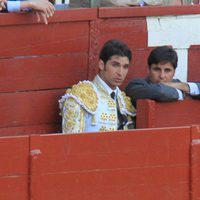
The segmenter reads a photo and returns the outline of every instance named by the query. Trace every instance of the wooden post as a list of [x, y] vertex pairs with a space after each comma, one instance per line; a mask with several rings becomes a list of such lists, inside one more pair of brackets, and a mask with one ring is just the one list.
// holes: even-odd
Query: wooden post
[[192, 138], [191, 149], [191, 171], [190, 192], [190, 199], [193, 200], [199, 200], [200, 198], [200, 193], [199, 189], [200, 185], [200, 126], [193, 126], [191, 129], [192, 135], [191, 140]]

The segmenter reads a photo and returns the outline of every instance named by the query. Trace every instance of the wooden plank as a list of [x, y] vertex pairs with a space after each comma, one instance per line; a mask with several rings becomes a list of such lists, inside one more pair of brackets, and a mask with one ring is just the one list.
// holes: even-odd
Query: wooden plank
[[46, 124], [32, 125], [22, 126], [12, 127], [0, 128], [0, 136], [14, 136], [25, 135], [38, 134], [57, 133], [61, 133], [62, 131], [61, 126], [61, 122], [57, 123], [59, 124]]
[[[199, 125], [200, 123], [199, 112], [200, 114], [200, 105], [198, 100], [188, 99], [183, 100], [185, 101], [169, 102], [152, 102], [152, 100], [139, 100], [137, 106], [137, 128], [143, 128], [162, 127], [173, 127], [182, 126]], [[173, 110], [173, 115], [172, 113]]]
[[87, 79], [88, 61], [88, 56], [87, 51], [83, 52], [74, 52], [58, 55], [45, 56], [37, 57], [30, 57], [10, 59], [6, 59], [0, 60], [0, 92], [24, 91], [33, 90], [45, 89], [64, 88], [69, 87], [74, 84], [81, 80]]
[[149, 100], [138, 100], [137, 103], [137, 113], [136, 124], [136, 128], [151, 128], [155, 127], [155, 117], [157, 117], [157, 113], [155, 111], [155, 101]]
[[191, 129], [192, 134], [191, 151], [191, 200], [199, 200], [200, 198], [200, 193], [199, 189], [200, 185], [200, 155], [200, 126], [193, 126]]
[[112, 38], [116, 38], [121, 39], [125, 42], [133, 49], [139, 48], [143, 48], [147, 47], [148, 41], [147, 43], [148, 35], [146, 26], [146, 18], [139, 17], [137, 18], [122, 18], [114, 19], [110, 18], [110, 19], [101, 20], [101, 22], [99, 26], [99, 30], [101, 34], [100, 40], [102, 44], [107, 40]]
[[[0, 51], [0, 58], [8, 57], [8, 58], [21, 56], [21, 58], [28, 56], [35, 57], [39, 55], [48, 55], [55, 54], [59, 57], [59, 54], [63, 54], [68, 52], [70, 53], [88, 52], [89, 32], [89, 24], [87, 20], [82, 22], [78, 22], [74, 23], [75, 22], [61, 23], [52, 23], [47, 26], [40, 24], [36, 26], [30, 25], [29, 26], [25, 25], [17, 26], [18, 25], [12, 26], [2, 26], [1, 28], [0, 37], [2, 38], [1, 42]], [[25, 35], [20, 33], [26, 33], [26, 37], [23, 36]]]
[[[100, 200], [104, 199], [107, 200], [119, 200], [123, 199], [130, 200], [135, 199], [148, 200], [152, 200], [159, 199], [161, 195], [165, 200], [189, 200], [188, 178], [184, 175], [188, 173], [188, 168], [177, 168], [173, 167], [173, 170], [171, 167], [165, 168], [160, 167], [159, 169], [141, 169], [113, 170], [94, 172], [96, 171], [54, 174], [48, 175], [34, 176], [32, 183], [35, 185], [31, 187], [33, 189], [31, 197], [37, 200], [44, 199], [55, 200], [53, 199], [65, 200], [66, 198], [70, 200], [76, 200], [80, 199], [85, 200], [91, 199]], [[175, 178], [174, 182], [168, 181], [170, 180], [169, 176], [183, 177], [177, 180]], [[152, 178], [146, 178], [149, 177], [150, 173]], [[163, 181], [158, 182], [161, 178]]]
[[26, 200], [28, 199], [28, 195], [29, 171], [29, 164], [28, 166], [29, 158], [29, 138], [24, 136], [22, 137], [4, 137], [6, 138], [1, 137], [0, 140], [0, 161], [1, 165], [0, 170], [0, 199], [11, 200], [15, 199], [18, 200]]
[[0, 199], [11, 200], [15, 199], [16, 200], [28, 200], [28, 176], [20, 176], [12, 175], [14, 176], [10, 176], [0, 177]]
[[137, 6], [133, 7], [111, 7], [113, 8], [105, 7], [99, 8], [99, 18], [106, 18], [131, 17], [138, 17], [155, 16], [172, 15], [176, 15], [195, 14], [199, 14], [200, 8], [196, 5], [197, 6], [192, 6], [188, 5], [190, 6], [170, 6], [170, 9], [169, 6], [147, 6], [141, 7]]
[[200, 45], [192, 45], [188, 50], [188, 81], [196, 81], [198, 82], [199, 80], [200, 74], [198, 62], [200, 61], [198, 59], [200, 55]]
[[50, 90], [25, 92], [13, 93], [4, 93], [0, 94], [0, 127], [4, 128], [8, 127], [25, 126], [31, 125], [50, 124], [58, 124], [61, 118], [59, 115], [59, 110], [58, 101], [64, 93], [66, 91], [62, 89], [56, 90]]
[[[132, 50], [132, 61], [129, 67], [129, 71], [127, 75], [127, 77], [124, 82], [121, 88], [124, 89], [132, 79], [137, 78], [146, 77], [148, 73], [148, 66], [147, 61], [149, 54], [152, 49], [152, 48], [135, 48], [131, 46]], [[129, 42], [126, 44], [129, 44], [130, 40]]]
[[104, 133], [60, 135], [31, 136], [31, 197], [38, 199], [47, 199], [52, 200], [56, 198], [61, 199], [87, 199], [128, 199], [134, 198], [143, 200], [156, 199], [162, 195], [166, 200], [171, 199], [176, 199], [184, 200], [189, 199], [189, 159], [190, 137], [190, 127], [186, 128], [160, 129], [139, 130]]
[[[66, 22], [73, 21], [86, 21], [93, 20], [97, 18], [97, 9], [95, 8], [90, 9], [88, 8], [73, 8], [75, 9], [60, 10], [56, 10], [56, 11], [53, 17], [48, 19], [49, 24], [54, 23]], [[15, 25], [21, 25], [25, 24], [32, 25], [38, 24], [37, 19], [34, 13], [1, 13], [0, 26]], [[41, 20], [41, 25], [44, 26], [44, 24]]]

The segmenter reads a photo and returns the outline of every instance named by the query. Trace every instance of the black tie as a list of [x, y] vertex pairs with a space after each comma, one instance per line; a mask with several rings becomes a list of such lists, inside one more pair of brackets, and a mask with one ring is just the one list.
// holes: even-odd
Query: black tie
[[[120, 130], [122, 130], [124, 126], [127, 122], [128, 121], [126, 116], [122, 114], [121, 114], [118, 101], [116, 97], [117, 114], [119, 122], [119, 125], [117, 129]], [[112, 92], [111, 94], [111, 98], [115, 100], [115, 92]]]

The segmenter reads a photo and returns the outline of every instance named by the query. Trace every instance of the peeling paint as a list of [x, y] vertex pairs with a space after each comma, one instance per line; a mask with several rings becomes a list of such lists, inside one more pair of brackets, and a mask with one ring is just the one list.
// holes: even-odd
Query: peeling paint
[[200, 139], [193, 139], [192, 141], [192, 145], [195, 145], [200, 144]]
[[41, 154], [42, 153], [40, 149], [33, 149], [35, 150], [31, 150], [30, 153], [31, 156], [36, 156]]

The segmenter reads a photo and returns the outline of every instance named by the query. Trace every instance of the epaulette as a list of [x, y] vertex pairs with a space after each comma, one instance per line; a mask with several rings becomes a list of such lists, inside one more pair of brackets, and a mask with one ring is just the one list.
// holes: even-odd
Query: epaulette
[[65, 95], [65, 98], [70, 98], [70, 97], [75, 99], [77, 103], [81, 105], [86, 111], [92, 114], [93, 114], [96, 112], [98, 105], [98, 95], [95, 87], [92, 82], [88, 81], [81, 81], [77, 84], [72, 86], [72, 88], [67, 90]]
[[130, 97], [129, 97], [124, 93], [126, 92], [123, 92], [121, 93], [125, 104], [125, 106], [130, 115], [135, 116], [136, 110], [132, 104], [131, 101]]

